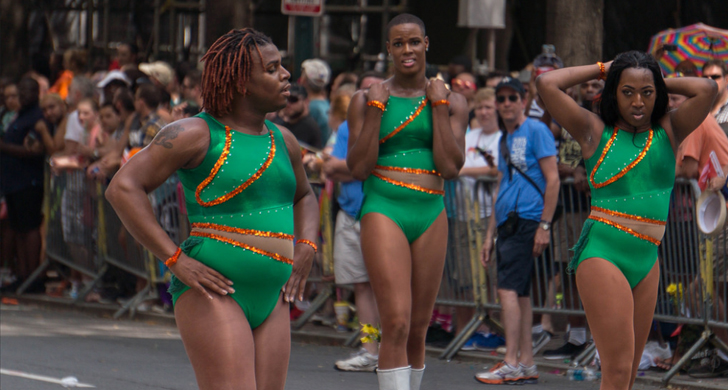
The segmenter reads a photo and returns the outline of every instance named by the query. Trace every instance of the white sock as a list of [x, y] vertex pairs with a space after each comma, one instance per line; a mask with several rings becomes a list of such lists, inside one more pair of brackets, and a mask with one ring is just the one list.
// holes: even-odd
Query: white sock
[[536, 334], [539, 333], [543, 332], [543, 328], [542, 324], [539, 324], [532, 327], [532, 333]]
[[586, 327], [571, 327], [569, 334], [568, 342], [575, 345], [582, 345], [586, 343]]

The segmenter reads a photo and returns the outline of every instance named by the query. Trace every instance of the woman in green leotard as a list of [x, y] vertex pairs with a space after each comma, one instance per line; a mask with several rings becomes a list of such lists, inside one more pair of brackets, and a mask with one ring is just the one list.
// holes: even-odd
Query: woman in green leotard
[[425, 53], [429, 44], [422, 21], [414, 15], [403, 14], [392, 19], [388, 26], [387, 48], [393, 62], [394, 76], [380, 84], [372, 85], [368, 92], [358, 92], [352, 99], [348, 115], [350, 134], [347, 162], [353, 176], [364, 183], [364, 200], [361, 213], [361, 230], [362, 250], [380, 315], [382, 332], [378, 368], [380, 390], [418, 390], [424, 370], [425, 337], [442, 276], [447, 242], [447, 226], [443, 198], [443, 180], [456, 177], [464, 161], [464, 135], [467, 123], [467, 105], [463, 96], [449, 92], [442, 81], [428, 81], [425, 75]]
[[[675, 153], [678, 145], [706, 118], [717, 91], [715, 81], [696, 78], [663, 79], [657, 62], [648, 54], [632, 51], [618, 55], [613, 62], [559, 69], [539, 76], [536, 85], [548, 111], [580, 144], [585, 161], [592, 195], [592, 211], [576, 246], [572, 267], [576, 269], [577, 286], [600, 357], [602, 366], [602, 389], [631, 389], [649, 332], [656, 303], [659, 274], [657, 249], [663, 237], [674, 178]], [[570, 87], [599, 77], [606, 78], [599, 116], [581, 107], [563, 91]], [[667, 113], [668, 92], [684, 95], [689, 99], [678, 109]]]
[[[106, 195], [130, 233], [160, 259], [165, 259], [173, 274], [170, 290], [174, 300], [176, 321], [200, 389], [284, 389], [290, 349], [289, 301], [301, 299], [315, 250], [314, 242], [318, 229], [318, 206], [304, 171], [298, 142], [290, 132], [264, 119], [266, 114], [286, 106], [290, 74], [282, 67], [279, 51], [268, 37], [252, 29], [231, 31], [216, 41], [206, 54], [202, 85], [205, 112], [196, 117], [177, 121], [162, 129], [151, 144], [133, 157], [115, 176]], [[166, 180], [176, 170], [183, 185], [188, 214], [192, 229], [190, 236], [178, 249], [156, 221], [147, 194]]]

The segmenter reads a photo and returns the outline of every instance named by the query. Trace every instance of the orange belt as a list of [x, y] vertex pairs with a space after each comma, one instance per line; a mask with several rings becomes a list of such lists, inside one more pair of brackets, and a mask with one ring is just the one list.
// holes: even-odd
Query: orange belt
[[248, 229], [235, 228], [211, 223], [192, 223], [192, 230], [190, 234], [192, 236], [204, 237], [213, 239], [233, 245], [255, 253], [263, 255], [291, 265], [294, 252], [293, 235]]
[[391, 167], [376, 165], [372, 175], [388, 183], [417, 191], [438, 195], [444, 195], [444, 180], [437, 171], [412, 168], [407, 168]]
[[605, 209], [600, 207], [592, 206], [589, 219], [601, 222], [630, 234], [636, 237], [647, 241], [659, 246], [663, 237], [664, 237], [666, 222]]

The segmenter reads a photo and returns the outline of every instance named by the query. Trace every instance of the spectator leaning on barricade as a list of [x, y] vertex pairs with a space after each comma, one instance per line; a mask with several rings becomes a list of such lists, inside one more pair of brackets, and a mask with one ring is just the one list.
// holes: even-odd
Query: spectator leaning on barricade
[[306, 89], [297, 84], [291, 84], [290, 89], [290, 94], [287, 99], [287, 103], [286, 107], [279, 111], [272, 120], [275, 124], [282, 125], [289, 129], [294, 135], [298, 141], [319, 149], [323, 147], [320, 129], [316, 121], [309, 114], [306, 108], [308, 96]]
[[330, 106], [329, 102], [326, 96], [326, 87], [330, 80], [331, 72], [328, 64], [322, 60], [318, 59], [310, 59], [302, 62], [302, 74], [300, 84], [305, 88], [308, 95], [308, 114], [315, 120], [319, 127], [320, 131], [320, 139], [327, 140], [332, 130], [328, 124], [328, 114]]
[[65, 149], [64, 154], [81, 156], [89, 159], [95, 156], [93, 148], [89, 148], [85, 141], [84, 132], [84, 128], [79, 119], [79, 114], [77, 107], [80, 102], [85, 99], [91, 99], [94, 97], [95, 87], [91, 80], [83, 76], [76, 76], [71, 83], [66, 101], [68, 105], [68, 110], [71, 111], [66, 121], [65, 134]]
[[487, 230], [482, 253], [482, 264], [487, 267], [492, 257], [496, 226], [498, 230], [496, 249], [498, 276], [498, 293], [502, 306], [502, 316], [506, 339], [506, 355], [504, 361], [487, 371], [476, 374], [476, 379], [483, 383], [494, 384], [534, 382], [538, 380], [538, 372], [533, 360], [531, 328], [532, 310], [529, 296], [535, 257], [540, 256], [549, 243], [551, 222], [557, 202], [559, 183], [553, 135], [544, 124], [524, 116], [525, 105], [523, 84], [516, 79], [505, 77], [496, 88], [496, 105], [500, 124], [503, 135], [500, 142], [499, 171], [495, 211], [492, 215]]
[[[492, 214], [492, 203], [493, 189], [492, 184], [477, 182], [477, 179], [487, 176], [498, 177], [499, 146], [502, 133], [499, 128], [496, 111], [495, 92], [494, 88], [484, 88], [477, 91], [474, 97], [474, 109], [476, 122], [479, 126], [466, 133], [465, 142], [465, 162], [460, 172], [461, 181], [478, 205], [479, 215], [475, 215], [477, 228], [484, 232], [487, 228], [487, 224]], [[502, 337], [484, 331], [475, 333], [463, 346], [462, 350], [491, 350], [502, 345], [503, 341]], [[467, 248], [475, 244], [470, 241], [468, 231], [468, 216], [464, 210], [458, 210], [459, 237], [454, 237], [461, 252], [468, 253]], [[458, 335], [475, 313], [474, 308], [455, 306], [456, 332]], [[468, 287], [471, 282], [463, 276], [459, 276], [460, 288]]]
[[[17, 277], [15, 284], [7, 287], [11, 290], [18, 287], [40, 264], [41, 235], [40, 230], [43, 219], [41, 210], [43, 197], [44, 161], [44, 151], [30, 150], [23, 145], [27, 136], [40, 137], [35, 132], [35, 126], [42, 118], [42, 111], [38, 104], [39, 94], [38, 82], [30, 78], [24, 78], [18, 84], [18, 92], [20, 105], [16, 119], [8, 126], [0, 142], [0, 190], [6, 199], [10, 229], [9, 233], [13, 235], [16, 250], [11, 259], [16, 259], [13, 271]], [[43, 282], [39, 281], [25, 290], [31, 292], [43, 289]]]
[[705, 63], [702, 69], [702, 77], [713, 79], [718, 84], [718, 95], [715, 100], [711, 113], [716, 119], [718, 123], [726, 134], [728, 134], [728, 64], [722, 60], [718, 59], [714, 59]]
[[40, 100], [40, 105], [43, 112], [43, 119], [36, 123], [35, 130], [39, 138], [37, 140], [32, 137], [26, 137], [26, 147], [30, 149], [50, 155], [63, 150], [65, 146], [65, 142], [63, 138], [65, 134], [56, 130], [62, 125], [66, 115], [66, 105], [59, 95], [54, 93], [48, 93]]
[[[676, 176], [691, 179], [698, 179], [704, 168], [711, 163], [710, 153], [714, 151], [723, 172], [728, 172], [728, 138], [712, 115], [708, 115], [704, 121], [680, 144], [676, 157]], [[728, 356], [720, 351], [718, 361], [709, 360], [709, 364], [693, 367], [688, 370], [688, 374], [692, 376], [706, 377], [719, 376], [728, 371]], [[702, 313], [702, 303], [698, 297], [702, 297], [700, 275], [689, 275], [693, 280], [688, 281], [691, 292], [685, 296], [694, 298], [695, 302], [688, 302], [688, 307], [692, 313]], [[721, 243], [716, 246], [716, 253], [714, 267], [714, 275], [718, 277], [725, 272], [725, 243], [727, 227], [725, 227], [716, 242]], [[725, 291], [725, 278], [722, 283], [717, 283], [713, 306], [715, 310], [716, 318], [726, 318], [726, 304], [722, 299], [721, 291]], [[713, 177], [708, 183], [706, 190], [719, 191], [726, 186], [726, 177]], [[669, 110], [675, 110], [688, 99], [685, 95], [669, 94]], [[728, 343], [728, 329], [716, 327], [710, 328], [723, 343]], [[673, 363], [677, 362], [679, 355], [661, 362], [666, 369]], [[684, 221], [683, 226], [690, 224], [689, 228], [694, 232], [696, 228], [694, 220]], [[699, 263], [680, 267], [689, 270], [699, 270]], [[689, 260], [681, 259], [681, 264]]]
[[[334, 266], [335, 280], [337, 285], [353, 284], [356, 307], [359, 323], [375, 325], [379, 323], [378, 313], [375, 299], [363, 258], [360, 239], [360, 223], [356, 218], [360, 211], [363, 199], [362, 182], [354, 179], [351, 175], [346, 163], [346, 157], [348, 150], [349, 129], [346, 120], [338, 128], [336, 138], [331, 155], [325, 155], [323, 170], [329, 179], [341, 183], [340, 194], [337, 199], [341, 209], [337, 213], [334, 237]], [[378, 362], [378, 343], [365, 343], [361, 350], [347, 359], [340, 360], [335, 363], [336, 368], [343, 371], [374, 371]], [[381, 83], [386, 76], [378, 72], [367, 72], [362, 74], [357, 89], [367, 91], [372, 84]]]

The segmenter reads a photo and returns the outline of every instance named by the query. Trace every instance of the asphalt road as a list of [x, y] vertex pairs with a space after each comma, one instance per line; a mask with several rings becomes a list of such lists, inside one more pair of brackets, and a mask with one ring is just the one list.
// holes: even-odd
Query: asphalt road
[[[97, 389], [120, 390], [136, 389], [140, 390], [163, 389], [187, 390], [197, 389], [193, 372], [175, 327], [164, 324], [146, 323], [137, 321], [104, 319], [81, 313], [48, 310], [27, 306], [0, 306], [0, 376], [0, 389], [5, 390], [40, 390], [63, 389], [60, 384], [16, 376], [18, 372], [45, 377], [48, 381], [74, 376], [83, 384], [93, 385]], [[333, 362], [353, 352], [347, 348], [293, 343], [286, 390], [377, 389], [377, 379], [374, 373], [343, 373], [333, 369]], [[422, 390], [447, 389], [482, 389], [499, 387], [480, 384], [473, 379], [474, 374], [484, 368], [482, 364], [470, 362], [445, 362], [429, 356]], [[539, 386], [527, 385], [521, 388], [566, 390], [571, 389], [598, 389], [598, 382], [572, 382], [563, 376], [553, 374], [542, 371]], [[652, 390], [660, 388], [638, 383], [634, 390]]]

